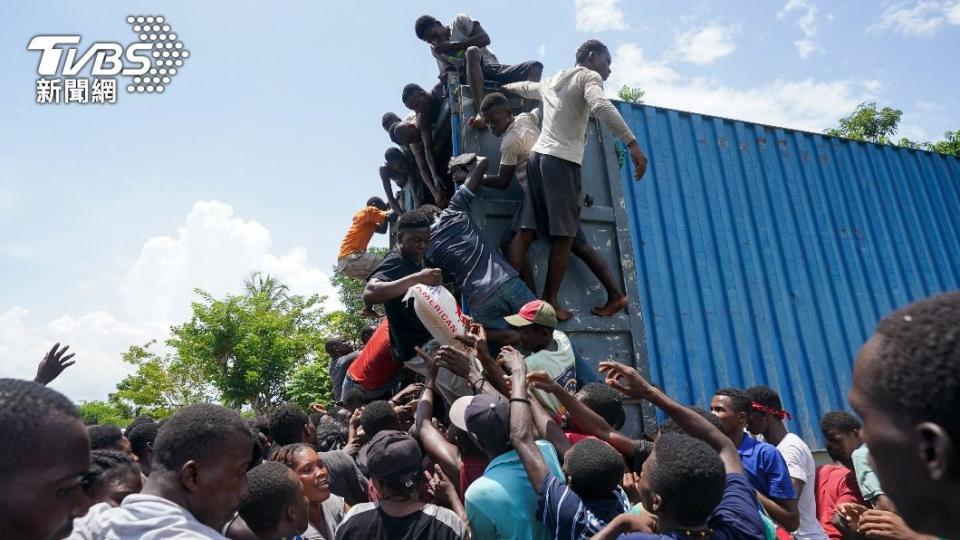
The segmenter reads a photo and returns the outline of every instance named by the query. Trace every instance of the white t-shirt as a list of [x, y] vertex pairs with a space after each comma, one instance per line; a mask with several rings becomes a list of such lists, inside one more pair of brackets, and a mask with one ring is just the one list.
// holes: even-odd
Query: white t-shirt
[[[576, 392], [576, 381], [575, 358], [569, 338], [562, 332], [554, 329], [553, 338], [556, 350], [545, 349], [525, 357], [528, 372], [541, 370], [545, 371], [559, 384], [571, 393]], [[556, 397], [541, 390], [533, 389], [533, 393], [542, 404], [555, 412], [562, 413], [561, 406]]]
[[829, 540], [817, 517], [815, 493], [816, 487], [816, 465], [810, 449], [802, 439], [793, 433], [788, 433], [777, 446], [786, 463], [790, 476], [804, 482], [803, 488], [798, 495], [798, 504], [800, 516], [800, 528], [792, 534], [794, 539], [801, 540]]
[[512, 165], [516, 167], [515, 172], [516, 179], [521, 186], [526, 186], [526, 171], [529, 154], [540, 135], [539, 118], [537, 111], [529, 113], [521, 113], [516, 116], [503, 136], [501, 143], [501, 166]]
[[528, 99], [536, 99], [542, 102], [543, 118], [541, 133], [532, 151], [581, 164], [586, 143], [586, 132], [590, 114], [594, 114], [617, 138], [628, 144], [636, 138], [618, 111], [604, 95], [603, 80], [599, 74], [582, 66], [561, 71], [549, 79], [540, 82], [526, 81], [505, 84], [502, 89]]
[[131, 494], [125, 498], [120, 507], [111, 507], [106, 502], [92, 506], [86, 515], [74, 520], [74, 530], [68, 539], [75, 540], [163, 540], [167, 539], [188, 540], [227, 540], [219, 532], [198, 521], [188, 510], [165, 498], [142, 494]]

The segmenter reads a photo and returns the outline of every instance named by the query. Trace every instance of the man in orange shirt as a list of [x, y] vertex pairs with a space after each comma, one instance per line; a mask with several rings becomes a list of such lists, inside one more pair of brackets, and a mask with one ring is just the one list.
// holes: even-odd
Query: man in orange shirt
[[[378, 267], [383, 258], [366, 250], [374, 233], [383, 234], [387, 232], [388, 222], [396, 218], [396, 214], [388, 209], [387, 203], [378, 197], [371, 197], [367, 202], [365, 207], [355, 214], [344, 238], [341, 243], [337, 264], [338, 269], [344, 274], [349, 277], [366, 281], [369, 275]], [[364, 315], [371, 316], [379, 316], [369, 304], [364, 311]]]

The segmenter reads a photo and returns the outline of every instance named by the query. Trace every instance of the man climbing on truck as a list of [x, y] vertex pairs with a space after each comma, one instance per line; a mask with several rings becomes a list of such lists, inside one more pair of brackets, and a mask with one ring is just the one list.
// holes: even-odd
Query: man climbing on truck
[[[479, 22], [464, 14], [458, 14], [449, 25], [444, 25], [433, 16], [425, 15], [418, 18], [415, 24], [415, 32], [418, 38], [430, 45], [432, 53], [438, 64], [441, 82], [445, 82], [447, 72], [457, 72], [461, 80], [469, 84], [475, 103], [481, 103], [485, 95], [484, 81], [487, 80], [502, 84], [521, 81], [539, 81], [542, 75], [543, 65], [537, 61], [527, 61], [512, 65], [500, 64], [497, 58], [489, 48], [491, 39]], [[473, 128], [484, 128], [482, 118], [479, 114], [468, 122]]]
[[[558, 300], [559, 290], [569, 262], [573, 243], [580, 225], [580, 208], [582, 197], [580, 170], [586, 141], [586, 130], [590, 114], [594, 115], [627, 145], [634, 170], [634, 178], [639, 180], [645, 171], [647, 161], [635, 137], [617, 110], [604, 95], [603, 82], [610, 74], [611, 55], [604, 43], [590, 39], [578, 48], [575, 68], [565, 69], [543, 82], [521, 82], [504, 85], [503, 90], [531, 99], [540, 99], [543, 105], [543, 124], [540, 136], [533, 148], [528, 169], [528, 189], [533, 211], [523, 214], [536, 219], [524, 221], [522, 228], [533, 229], [551, 241], [547, 275], [542, 299], [554, 306], [560, 321], [572, 318], [572, 312], [562, 308]], [[532, 240], [531, 235], [517, 235], [514, 241], [522, 252], [526, 252]]]
[[[536, 229], [522, 229], [523, 213], [533, 211], [527, 184], [527, 166], [528, 158], [541, 132], [539, 125], [539, 109], [531, 112], [514, 115], [506, 97], [498, 92], [487, 94], [480, 106], [480, 112], [493, 135], [502, 138], [500, 150], [501, 160], [497, 175], [486, 175], [481, 185], [502, 190], [506, 189], [514, 175], [524, 191], [524, 201], [514, 216], [510, 229], [506, 230], [505, 250], [510, 262], [518, 270], [529, 288], [534, 291], [532, 271], [526, 259], [527, 249], [537, 234]], [[602, 284], [607, 294], [607, 301], [604, 305], [593, 307], [590, 311], [595, 315], [604, 317], [614, 315], [627, 307], [628, 301], [609, 268], [597, 251], [587, 243], [582, 228], [579, 226], [571, 249], [572, 254], [581, 259]], [[528, 240], [514, 244], [513, 240], [519, 234], [528, 236]], [[510, 249], [516, 244], [515, 251]]]

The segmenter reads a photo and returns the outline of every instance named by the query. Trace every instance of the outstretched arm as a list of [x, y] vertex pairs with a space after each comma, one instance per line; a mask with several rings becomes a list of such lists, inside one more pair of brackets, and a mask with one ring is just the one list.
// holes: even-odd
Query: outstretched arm
[[532, 81], [520, 81], [522, 82], [509, 83], [501, 87], [501, 90], [514, 94], [526, 99], [541, 100], [541, 83]]
[[481, 182], [482, 186], [500, 190], [504, 190], [508, 187], [513, 176], [516, 170], [517, 165], [505, 165], [501, 163], [496, 175], [488, 175], [484, 176]]
[[743, 472], [739, 454], [730, 439], [697, 413], [678, 403], [641, 377], [634, 368], [615, 362], [601, 362], [599, 366], [600, 371], [606, 374], [606, 384], [634, 398], [645, 399], [661, 409], [664, 413], [675, 421], [679, 427], [691, 436], [703, 440], [718, 452], [728, 474]]
[[510, 440], [520, 459], [527, 473], [528, 478], [535, 491], [539, 492], [545, 478], [549, 471], [545, 462], [535, 442], [534, 429], [532, 413], [532, 403], [527, 394], [526, 381], [526, 364], [520, 353], [515, 350], [511, 349], [501, 354], [501, 358], [507, 365], [511, 372], [510, 419]]
[[460, 455], [456, 446], [448, 442], [444, 436], [432, 424], [437, 373], [439, 365], [418, 347], [416, 352], [425, 361], [428, 372], [425, 385], [416, 409], [415, 423], [419, 438], [432, 461], [441, 467], [444, 473], [450, 478], [459, 478], [461, 463]]
[[425, 147], [422, 143], [420, 144], [410, 144], [411, 149], [414, 153], [415, 160], [420, 174], [420, 178], [431, 194], [436, 202], [441, 195], [433, 181], [433, 162], [432, 157], [427, 157]]
[[593, 436], [606, 442], [626, 457], [632, 457], [636, 451], [636, 442], [611, 427], [605, 419], [583, 404], [568, 392], [543, 370], [530, 373], [527, 377], [528, 385], [543, 391], [553, 394], [557, 399], [571, 415], [576, 424], [584, 434]]
[[597, 73], [592, 73], [581, 75], [584, 87], [584, 97], [594, 115], [619, 139], [627, 145], [631, 160], [634, 166], [634, 179], [639, 180], [644, 174], [647, 164], [647, 159], [640, 149], [635, 137], [619, 112], [605, 96], [603, 91], [602, 80]]
[[430, 123], [422, 114], [418, 114], [417, 123], [420, 127], [424, 158], [430, 173], [428, 177], [433, 185], [432, 193], [439, 206], [444, 206], [438, 202], [443, 198], [441, 188], [442, 183], [441, 176], [437, 168], [434, 157], [433, 136]]
[[481, 183], [488, 168], [488, 158], [481, 156], [479, 156], [475, 167], [470, 176], [463, 185], [472, 192], [476, 194]]
[[400, 206], [394, 195], [391, 184], [388, 167], [385, 165], [380, 165], [379, 172], [381, 178], [384, 191], [391, 209], [397, 214], [402, 213]]
[[442, 270], [428, 268], [414, 274], [392, 281], [382, 281], [376, 278], [371, 278], [367, 283], [363, 292], [363, 301], [368, 304], [380, 304], [402, 295], [411, 287], [418, 284], [423, 284], [433, 286], [440, 285], [442, 280]]

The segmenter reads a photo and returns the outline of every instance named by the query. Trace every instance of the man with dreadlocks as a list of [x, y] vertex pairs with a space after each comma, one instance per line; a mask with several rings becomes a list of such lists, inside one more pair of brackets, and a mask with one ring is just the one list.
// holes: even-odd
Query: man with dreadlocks
[[816, 465], [812, 454], [806, 443], [798, 436], [789, 432], [784, 424], [784, 420], [790, 420], [791, 416], [783, 407], [779, 393], [766, 386], [755, 386], [746, 390], [751, 402], [747, 418], [747, 429], [754, 435], [762, 435], [766, 441], [775, 446], [783, 457], [798, 501], [800, 526], [793, 534], [794, 540], [827, 540], [827, 535], [817, 519], [815, 490], [816, 486]]

